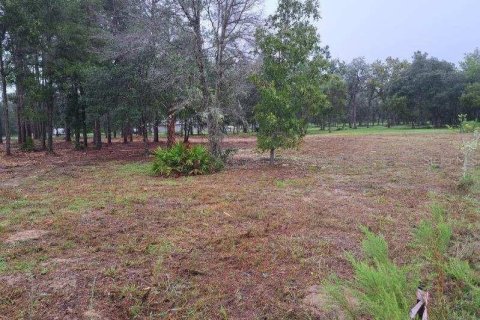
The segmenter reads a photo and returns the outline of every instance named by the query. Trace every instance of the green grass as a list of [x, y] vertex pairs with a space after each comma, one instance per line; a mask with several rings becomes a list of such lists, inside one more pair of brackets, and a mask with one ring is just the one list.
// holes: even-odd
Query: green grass
[[343, 130], [339, 130], [338, 131], [336, 127], [332, 127], [332, 132], [330, 133], [326, 130], [322, 130], [318, 127], [313, 126], [308, 128], [307, 131], [308, 134], [321, 134], [344, 135], [359, 135], [392, 134], [430, 134], [447, 133], [451, 133], [451, 130], [447, 128], [434, 129], [432, 128], [415, 128], [413, 129], [409, 126], [396, 126], [389, 128], [385, 126], [379, 125], [380, 126], [362, 127], [358, 127], [357, 129], [353, 129], [346, 126]]
[[72, 203], [67, 206], [67, 210], [76, 212], [81, 211], [86, 211], [86, 210], [91, 208], [92, 204], [88, 199], [78, 197], [78, 198], [73, 199]]
[[5, 204], [0, 205], [0, 215], [6, 215], [11, 213], [14, 211], [31, 206], [31, 202], [26, 199], [18, 199], [9, 201], [8, 199], [7, 199]]
[[0, 273], [1, 273], [7, 270], [7, 264], [4, 258], [0, 256]]
[[474, 182], [474, 183], [470, 191], [471, 191], [472, 194], [476, 195], [480, 195], [480, 167], [479, 167], [472, 170], [471, 175]]
[[146, 175], [150, 174], [151, 164], [149, 163], [136, 162], [134, 163], [130, 163], [119, 165], [117, 168], [117, 172], [122, 175]]

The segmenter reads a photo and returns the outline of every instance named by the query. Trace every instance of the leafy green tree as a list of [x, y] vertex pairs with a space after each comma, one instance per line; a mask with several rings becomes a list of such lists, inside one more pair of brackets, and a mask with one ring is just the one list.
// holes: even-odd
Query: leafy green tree
[[355, 129], [357, 128], [358, 114], [359, 108], [362, 103], [362, 99], [366, 96], [361, 94], [366, 91], [366, 85], [367, 75], [369, 70], [369, 66], [366, 62], [364, 57], [352, 59], [352, 62], [346, 65], [345, 72], [345, 79], [347, 84], [348, 100], [348, 105], [350, 113], [350, 125]]
[[331, 132], [331, 128], [332, 122], [337, 121], [344, 116], [347, 99], [347, 90], [345, 81], [337, 74], [332, 74], [324, 84], [322, 88], [327, 97], [327, 103], [318, 114], [314, 119], [316, 123], [320, 125], [323, 131], [327, 125], [328, 127], [328, 131]]
[[461, 97], [461, 101], [465, 107], [465, 110], [469, 116], [473, 117], [477, 122], [480, 117], [480, 82], [476, 82], [467, 86]]
[[275, 150], [279, 148], [291, 148], [297, 146], [306, 132], [309, 117], [317, 113], [328, 104], [327, 98], [321, 88], [326, 79], [325, 71], [328, 64], [319, 45], [319, 37], [313, 22], [319, 18], [317, 5], [315, 1], [281, 0], [275, 14], [268, 18], [267, 27], [257, 30], [257, 43], [263, 58], [263, 66], [261, 71], [254, 80], [258, 87], [260, 94], [260, 100], [255, 109], [255, 113], [259, 128], [257, 137], [259, 150], [270, 150], [270, 163], [274, 164]]
[[473, 118], [478, 121], [480, 117], [480, 51], [477, 47], [472, 53], [466, 54], [464, 61], [460, 63], [462, 69], [469, 84], [465, 88], [464, 92], [463, 92], [461, 97], [461, 101], [464, 107], [463, 112], [467, 114], [468, 117]]
[[403, 121], [411, 123], [412, 127], [416, 125], [424, 125], [428, 123], [437, 127], [449, 123], [455, 123], [459, 112], [460, 104], [459, 98], [461, 94], [464, 81], [455, 66], [451, 63], [431, 57], [426, 53], [416, 52], [413, 57], [413, 61], [401, 74], [392, 86], [390, 96], [397, 95], [407, 97], [407, 107], [408, 112], [403, 116]]
[[460, 64], [460, 65], [466, 76], [469, 82], [480, 82], [480, 49], [476, 48], [472, 53], [469, 53], [465, 55], [465, 59]]
[[388, 116], [387, 121], [387, 127], [391, 127], [393, 120], [393, 116], [404, 117], [408, 114], [407, 104], [408, 100], [405, 96], [393, 95], [394, 96], [389, 96], [385, 101], [384, 105], [384, 109], [386, 112]]

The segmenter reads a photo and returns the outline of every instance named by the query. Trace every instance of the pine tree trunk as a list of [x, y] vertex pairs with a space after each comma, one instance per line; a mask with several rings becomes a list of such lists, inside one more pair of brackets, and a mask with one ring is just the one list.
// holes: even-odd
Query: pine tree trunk
[[46, 134], [46, 126], [44, 122], [42, 122], [41, 125], [41, 134], [42, 146], [42, 150], [46, 150], [47, 147], [46, 142], [47, 137]]
[[54, 106], [53, 87], [50, 79], [49, 82], [49, 94], [46, 106], [47, 106], [47, 122], [46, 126], [47, 134], [47, 152], [52, 153], [53, 153], [53, 112]]
[[102, 148], [101, 127], [100, 120], [98, 117], [95, 119], [94, 126], [94, 137], [95, 147], [98, 151], [99, 150]]
[[111, 122], [111, 116], [109, 110], [107, 113], [107, 121], [106, 125], [107, 137], [107, 144], [110, 145], [112, 144], [112, 139]]
[[353, 124], [353, 129], [357, 129], [357, 108], [356, 99], [356, 95], [354, 95], [352, 101], [352, 117], [351, 121], [352, 123], [351, 128]]
[[153, 141], [156, 143], [160, 142], [159, 141], [159, 121], [157, 117], [156, 116], [154, 123], [154, 136]]
[[170, 113], [167, 118], [167, 147], [172, 147], [175, 143], [175, 124], [176, 120], [175, 113], [174, 111], [170, 110]]
[[141, 124], [142, 129], [142, 133], [144, 148], [145, 155], [147, 155], [149, 154], [149, 150], [148, 145], [149, 145], [148, 136], [148, 129], [146, 119], [143, 113], [142, 116], [142, 126]]
[[75, 135], [75, 150], [79, 150], [81, 148], [80, 143], [80, 127], [77, 125], [75, 128], [74, 137]]
[[274, 165], [275, 155], [275, 149], [273, 148], [271, 149], [270, 150], [270, 157], [269, 161], [270, 165]]
[[3, 112], [3, 116], [5, 136], [5, 152], [7, 156], [11, 156], [11, 141], [10, 130], [9, 115], [9, 111], [7, 91], [7, 86], [5, 69], [3, 57], [3, 47], [2, 43], [6, 33], [3, 33], [3, 37], [0, 40], [0, 55], [0, 74], [2, 85], [2, 94]]
[[85, 107], [86, 106], [82, 105], [82, 126], [83, 144], [84, 149], [87, 149], [88, 145], [88, 137], [86, 119], [86, 114]]
[[19, 45], [14, 48], [13, 57], [15, 68], [16, 80], [15, 78], [16, 92], [16, 110], [18, 134], [18, 144], [21, 145], [25, 142], [25, 135], [23, 119], [24, 99], [25, 94], [24, 85], [24, 78], [25, 74], [24, 69], [24, 59], [23, 54]]
[[124, 144], [127, 144], [128, 142], [128, 129], [127, 124], [124, 124], [122, 131], [123, 141]]
[[65, 132], [65, 140], [66, 142], [70, 142], [72, 141], [71, 136], [71, 129], [69, 125], [67, 127], [66, 125]]

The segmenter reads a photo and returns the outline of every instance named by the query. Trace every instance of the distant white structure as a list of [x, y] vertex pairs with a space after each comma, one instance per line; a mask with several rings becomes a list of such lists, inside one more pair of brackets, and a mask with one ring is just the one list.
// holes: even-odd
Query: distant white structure
[[53, 133], [55, 135], [64, 135], [65, 133], [65, 128], [54, 128]]
[[[166, 134], [168, 131], [166, 121], [162, 121], [158, 127], [160, 135], [161, 134]], [[175, 125], [175, 131], [178, 135], [179, 134], [183, 133], [183, 126], [181, 121], [177, 121]], [[193, 129], [194, 134], [198, 134], [198, 126], [197, 128], [194, 124]], [[151, 132], [153, 132], [153, 126], [151, 129]]]

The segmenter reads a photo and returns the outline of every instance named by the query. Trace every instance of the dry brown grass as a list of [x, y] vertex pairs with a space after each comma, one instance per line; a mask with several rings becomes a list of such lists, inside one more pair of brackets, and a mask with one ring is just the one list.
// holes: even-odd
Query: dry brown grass
[[[277, 165], [272, 167], [256, 152], [253, 138], [227, 139], [226, 145], [240, 149], [225, 171], [214, 175], [171, 179], [148, 176], [148, 161], [143, 154], [143, 145], [139, 142], [128, 145], [115, 144], [100, 151], [75, 152], [59, 142], [57, 156], [17, 153], [15, 158], [0, 158], [0, 317], [6, 319], [26, 318], [37, 319], [126, 319], [130, 318], [201, 319], [306, 319], [316, 317], [301, 303], [309, 287], [319, 283], [333, 271], [347, 278], [351, 272], [344, 254], [345, 250], [358, 252], [361, 224], [384, 234], [392, 245], [392, 254], [399, 261], [405, 258], [409, 250], [406, 245], [413, 226], [428, 213], [428, 205], [433, 198], [453, 193], [460, 173], [458, 159], [460, 138], [452, 134], [420, 135], [308, 136], [299, 150], [282, 152]], [[12, 243], [5, 242], [14, 234], [26, 230], [47, 231], [39, 239]]]

